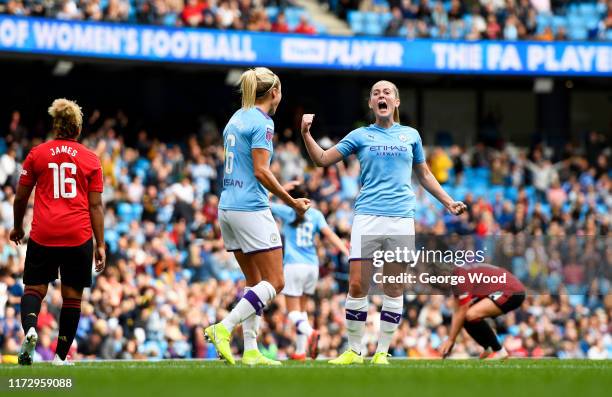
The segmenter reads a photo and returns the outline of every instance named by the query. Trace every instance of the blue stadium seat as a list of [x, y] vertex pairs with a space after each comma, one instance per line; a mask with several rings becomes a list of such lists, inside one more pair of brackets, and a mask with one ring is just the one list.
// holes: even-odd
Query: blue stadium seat
[[384, 13], [380, 15], [380, 22], [384, 30], [389, 23], [393, 17], [391, 13]]
[[543, 28], [551, 26], [553, 18], [552, 14], [546, 13], [539, 13], [536, 18], [536, 20], [538, 28]]
[[605, 35], [605, 36], [607, 40], [611, 40], [612, 42], [612, 30], [608, 30]]
[[275, 20], [277, 15], [278, 15], [279, 10], [278, 7], [274, 7], [270, 6], [271, 7], [266, 7], [266, 13], [269, 19], [271, 20]]
[[586, 28], [578, 26], [570, 28], [569, 34], [569, 37], [573, 40], [586, 40], [588, 37], [588, 32]]
[[117, 214], [120, 219], [124, 222], [128, 222], [128, 223], [132, 220], [133, 212], [132, 206], [128, 203], [126, 202], [122, 202], [117, 205]]
[[505, 198], [511, 201], [516, 201], [516, 199], [518, 196], [518, 192], [517, 188], [512, 186], [508, 186], [505, 190], [505, 195], [504, 193]]
[[367, 23], [364, 29], [364, 33], [367, 35], [377, 36], [382, 34], [383, 32], [383, 28], [380, 23]]
[[132, 206], [132, 220], [135, 220], [140, 221], [142, 216], [143, 210], [143, 205], [139, 203], [133, 203]]
[[597, 7], [595, 3], [581, 3], [578, 8], [580, 12], [581, 15], [585, 16], [589, 16], [596, 15], [597, 13]]
[[105, 229], [105, 240], [111, 252], [116, 252], [118, 248], [118, 245], [119, 235], [115, 229]]
[[599, 16], [595, 15], [591, 15], [593, 16], [586, 17], [585, 24], [586, 28], [589, 30], [593, 30], [597, 29], [599, 24], [600, 20]]
[[364, 26], [364, 18], [363, 14], [359, 11], [350, 11], [348, 14], [348, 21], [352, 31], [356, 34], [360, 34], [363, 32]]
[[115, 229], [118, 234], [126, 234], [129, 230], [129, 226], [127, 223], [123, 222], [119, 222], [116, 226]]
[[178, 15], [175, 13], [167, 13], [163, 18], [163, 25], [168, 26], [175, 26], [177, 22], [178, 18]]
[[568, 14], [568, 24], [570, 28], [570, 29], [579, 28], [583, 28], [585, 25], [585, 18], [579, 15], [574, 14], [570, 14], [569, 16]]
[[375, 12], [366, 12], [368, 13], [364, 13], [364, 21], [366, 26], [370, 24], [379, 24], [380, 22], [380, 14]]
[[556, 15], [558, 16], [554, 16], [552, 20], [552, 26], [555, 31], [560, 27], [567, 28], [568, 23], [566, 18], [562, 16], [560, 16]]

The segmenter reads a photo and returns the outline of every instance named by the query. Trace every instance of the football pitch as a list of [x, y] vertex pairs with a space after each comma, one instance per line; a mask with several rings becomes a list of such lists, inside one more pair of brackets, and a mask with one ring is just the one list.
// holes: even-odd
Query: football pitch
[[[233, 367], [219, 361], [197, 361], [175, 360], [147, 362], [99, 362], [78, 363], [72, 367], [53, 367], [44, 362], [30, 367], [20, 367], [16, 365], [0, 365], [0, 394], [52, 396], [58, 395], [119, 397], [128, 396], [172, 397], [185, 396], [241, 396], [291, 397], [312, 396], [316, 397], [365, 396], [376, 397], [399, 396], [425, 397], [430, 396], [476, 397], [565, 396], [579, 397], [612, 395], [612, 361], [511, 359], [503, 362], [485, 362], [474, 360], [392, 360], [391, 366], [379, 367], [368, 365], [335, 367], [320, 361], [299, 363], [286, 361], [282, 367], [246, 367], [239, 364]], [[9, 380], [20, 378], [71, 378], [73, 386], [68, 389], [21, 389], [9, 388]]]

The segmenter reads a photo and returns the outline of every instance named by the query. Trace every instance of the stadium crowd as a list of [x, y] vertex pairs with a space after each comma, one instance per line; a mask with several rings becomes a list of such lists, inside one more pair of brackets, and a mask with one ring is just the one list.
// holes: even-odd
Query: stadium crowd
[[[105, 179], [106, 231], [108, 262], [106, 270], [95, 278], [93, 288], [85, 293], [77, 337], [70, 354], [75, 359], [213, 358], [216, 354], [203, 338], [203, 328], [219, 319], [240, 297], [245, 284], [233, 255], [224, 250], [217, 219], [217, 206], [223, 174], [223, 148], [219, 145], [220, 129], [211, 124], [206, 133], [173, 143], [162, 142], [143, 131], [131, 130], [131, 122], [123, 112], [105, 117], [95, 110], [85, 121], [82, 142], [100, 155]], [[417, 234], [502, 235], [533, 242], [540, 236], [598, 236], [595, 249], [584, 249], [567, 265], [557, 251], [534, 246], [507, 255], [519, 277], [557, 278], [556, 288], [530, 293], [522, 307], [497, 321], [497, 329], [507, 350], [514, 356], [576, 358], [612, 358], [612, 292], [609, 280], [612, 267], [611, 223], [612, 195], [610, 142], [601, 134], [592, 131], [582, 143], [555, 151], [539, 144], [524, 151], [511, 145], [428, 147], [428, 161], [434, 175], [455, 197], [466, 202], [470, 211], [457, 218], [451, 217], [418, 188]], [[14, 112], [8, 125], [1, 125], [0, 158], [0, 351], [5, 362], [13, 361], [24, 336], [18, 321], [25, 247], [9, 243], [8, 235], [12, 225], [12, 202], [22, 163], [30, 148], [42, 140], [31, 137], [18, 112]], [[300, 138], [288, 130], [278, 132], [272, 170], [284, 181], [301, 180], [333, 229], [348, 243], [352, 218], [352, 204], [359, 190], [359, 165], [355, 159], [327, 168], [311, 168], [301, 153]], [[309, 302], [308, 314], [321, 334], [320, 355], [329, 357], [338, 354], [346, 345], [343, 301], [347, 288], [347, 259], [325, 241], [319, 245], [321, 277], [314, 297]], [[404, 319], [390, 349], [394, 356], [439, 357], [436, 349], [449, 330], [451, 299], [440, 295], [406, 295]], [[260, 339], [262, 352], [271, 357], [284, 358], [291, 353], [294, 330], [285, 313], [281, 296], [266, 311]], [[40, 312], [38, 359], [52, 360], [61, 300], [59, 288], [51, 287]], [[377, 306], [383, 302], [373, 295], [364, 342], [373, 353], [379, 325]], [[452, 356], [461, 357], [477, 354], [477, 345], [468, 337], [461, 338]], [[241, 338], [234, 338], [236, 354], [241, 351]], [[138, 137], [128, 145], [123, 137]], [[332, 140], [324, 137], [320, 143], [330, 145]], [[32, 218], [30, 208], [26, 217], [26, 226]]]
[[[583, 3], [574, 1], [524, 0], [328, 0], [327, 4], [330, 10], [347, 21], [355, 34], [397, 36], [410, 39], [419, 38], [514, 40], [521, 39], [551, 41], [597, 39], [612, 40], [612, 0], [602, 0]], [[0, 13], [22, 16], [41, 16], [66, 20], [78, 20], [137, 23], [141, 24], [288, 33], [309, 34], [325, 33], [325, 27], [316, 24], [304, 10], [295, 7], [291, 0], [34, 0], [0, 0]]]
[[[126, 0], [64, 0], [56, 1], [34, 0], [8, 0], [4, 6], [0, 1], [0, 13], [22, 16], [36, 16], [70, 20], [102, 21], [108, 22], [191, 27], [288, 33], [315, 34], [317, 30], [305, 13], [293, 8], [289, 10], [296, 18], [288, 23], [284, 9], [292, 3], [287, 0], [280, 0], [273, 2], [269, 0], [140, 0], [136, 1]], [[272, 4], [283, 5], [283, 10], [274, 13], [273, 18], [268, 17], [271, 9], [265, 7]], [[279, 11], [274, 6], [273, 11]]]
[[599, 0], [591, 2], [535, 0], [389, 0], [331, 0], [330, 6], [342, 18], [347, 19], [353, 30], [358, 33], [391, 36], [401, 36], [409, 39], [420, 38], [433, 38], [479, 40], [527, 40], [554, 41], [597, 39], [610, 40], [612, 32], [612, 3], [608, 0]]

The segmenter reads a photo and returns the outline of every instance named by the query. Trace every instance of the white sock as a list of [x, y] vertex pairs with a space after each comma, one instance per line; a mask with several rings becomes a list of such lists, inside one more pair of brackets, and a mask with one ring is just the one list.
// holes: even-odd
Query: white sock
[[253, 314], [262, 314], [266, 303], [273, 299], [276, 295], [276, 292], [273, 286], [267, 281], [261, 281], [244, 294], [238, 303], [225, 319], [224, 318], [221, 322], [231, 334], [234, 327], [238, 324], [242, 322]]
[[403, 307], [403, 296], [395, 297], [384, 295], [380, 319], [380, 332], [378, 344], [376, 352], [381, 352], [388, 353], [390, 343], [396, 330], [401, 322]]
[[361, 354], [364, 333], [365, 331], [365, 325], [367, 317], [368, 301], [367, 296], [360, 298], [354, 298], [348, 295], [345, 304], [346, 318], [346, 322], [349, 348], [355, 352]]
[[307, 341], [312, 332], [312, 328], [308, 322], [307, 316], [305, 312], [291, 311], [288, 315], [289, 320], [295, 325], [297, 334], [296, 339], [296, 354], [305, 354], [306, 350]]
[[[261, 318], [262, 317], [256, 314], [252, 314], [251, 316], [245, 319], [242, 323], [244, 343], [244, 349], [245, 351], [258, 349], [257, 338]], [[247, 286], [245, 289], [245, 294], [252, 288]]]
[[307, 312], [301, 312], [301, 317], [303, 321], [300, 322], [298, 327], [299, 331], [308, 337], [312, 334], [313, 330], [313, 329], [309, 321]]

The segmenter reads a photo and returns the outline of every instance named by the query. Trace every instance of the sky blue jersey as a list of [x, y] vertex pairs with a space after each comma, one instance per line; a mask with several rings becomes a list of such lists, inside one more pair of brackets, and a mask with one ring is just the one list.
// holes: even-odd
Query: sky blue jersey
[[258, 108], [254, 107], [249, 109], [241, 109], [235, 112], [224, 129], [223, 134], [225, 154], [225, 160], [223, 186], [219, 204], [219, 209], [242, 211], [257, 211], [269, 208], [268, 190], [254, 177], [253, 161], [251, 150], [258, 148], [267, 149], [270, 153], [270, 162], [273, 154], [273, 145], [272, 140], [274, 133], [274, 124], [271, 118]]
[[413, 218], [415, 210], [415, 195], [411, 185], [412, 165], [425, 162], [425, 158], [421, 139], [417, 130], [395, 123], [391, 127], [385, 129], [373, 124], [352, 131], [336, 145], [337, 150], [345, 157], [356, 154], [360, 163], [361, 169], [360, 181], [362, 186], [355, 204], [355, 214]]
[[272, 214], [283, 222], [282, 233], [284, 236], [284, 257], [283, 261], [285, 265], [302, 264], [317, 266], [319, 265], [314, 239], [316, 234], [320, 234], [322, 229], [329, 227], [323, 215], [319, 210], [312, 208], [305, 213], [304, 220], [301, 224], [295, 227], [290, 224], [295, 220], [295, 213], [293, 209], [286, 205], [272, 203], [271, 208]]

